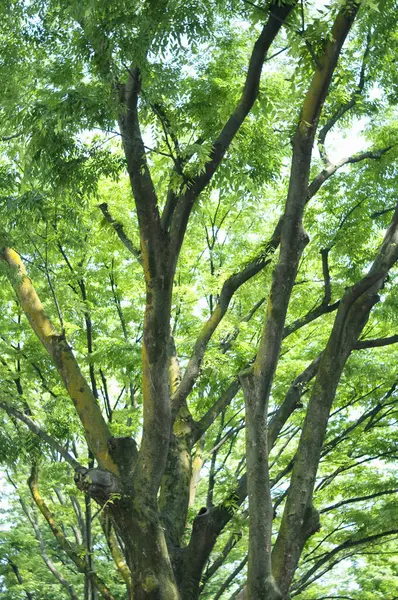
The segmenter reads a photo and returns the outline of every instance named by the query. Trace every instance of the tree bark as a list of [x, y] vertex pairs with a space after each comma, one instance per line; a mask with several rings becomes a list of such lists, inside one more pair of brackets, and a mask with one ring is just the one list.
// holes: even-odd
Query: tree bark
[[164, 534], [163, 525], [160, 520], [157, 507], [143, 503], [139, 498], [123, 497], [116, 501], [111, 508], [113, 520], [116, 528], [125, 545], [126, 559], [131, 573], [132, 589], [130, 600], [180, 600], [180, 596], [177, 588]]
[[301, 255], [308, 239], [303, 228], [302, 219], [307, 199], [312, 150], [319, 118], [344, 41], [354, 20], [359, 4], [349, 0], [337, 16], [331, 31], [331, 36], [317, 62], [317, 66], [304, 101], [299, 121], [293, 141], [293, 152], [289, 185], [282, 225], [279, 260], [274, 270], [261, 342], [253, 368], [240, 375], [244, 392], [246, 409], [246, 433], [247, 481], [249, 497], [249, 553], [247, 595], [250, 600], [278, 599], [282, 597], [273, 579], [271, 563], [271, 528], [273, 514], [271, 500], [268, 464], [267, 425], [268, 401], [281, 347], [287, 310]]
[[312, 503], [313, 490], [330, 412], [338, 384], [346, 362], [351, 352], [356, 346], [358, 338], [368, 319], [371, 308], [379, 299], [378, 293], [389, 270], [398, 259], [398, 208], [397, 208], [380, 249], [368, 274], [356, 284], [347, 289], [341, 301], [330, 338], [321, 360], [309, 403], [294, 463], [290, 486], [279, 532], [272, 556], [273, 569], [284, 598], [288, 598], [291, 582], [304, 546], [309, 537], [319, 528], [319, 516]]

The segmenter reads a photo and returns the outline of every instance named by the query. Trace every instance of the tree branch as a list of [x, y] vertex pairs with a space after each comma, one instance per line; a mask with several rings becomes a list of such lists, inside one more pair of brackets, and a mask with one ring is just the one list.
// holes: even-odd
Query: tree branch
[[[197, 378], [206, 348], [215, 330], [227, 311], [231, 299], [237, 289], [271, 262], [271, 256], [278, 247], [280, 242], [280, 235], [283, 221], [281, 217], [266, 247], [266, 250], [246, 267], [225, 281], [221, 293], [219, 301], [211, 316], [204, 326], [194, 347], [194, 351], [192, 355], [180, 386], [172, 399], [176, 410], [179, 403], [188, 396]], [[285, 327], [283, 335], [284, 338], [291, 334], [301, 327], [311, 322], [320, 316], [332, 312], [338, 308], [338, 302], [328, 306], [326, 300], [330, 302], [330, 279], [327, 262], [327, 249], [321, 251], [325, 286], [324, 298], [321, 305], [300, 319]], [[314, 178], [308, 188], [307, 197], [307, 202], [314, 196], [326, 180], [345, 164], [352, 164], [367, 159], [378, 159], [393, 147], [389, 146], [382, 149], [360, 153], [343, 159], [335, 165], [331, 165]]]
[[[24, 582], [18, 567], [10, 558], [6, 557], [6, 559], [10, 566], [17, 580], [19, 585], [23, 586]], [[28, 600], [34, 600], [34, 597], [32, 593], [27, 590], [25, 590], [25, 594]]]
[[[225, 561], [231, 551], [236, 545], [242, 537], [242, 532], [240, 531], [237, 533], [233, 533], [229, 538], [227, 542], [224, 546], [220, 554], [216, 560], [207, 568], [202, 578], [202, 584], [200, 590], [202, 592], [206, 584], [216, 572], [222, 565]], [[247, 517], [247, 511], [245, 511], [246, 515]]]
[[226, 591], [234, 580], [237, 575], [241, 572], [246, 565], [248, 560], [248, 556], [246, 555], [236, 568], [231, 573], [220, 587], [214, 596], [214, 600], [219, 600], [224, 592]]
[[395, 494], [398, 492], [398, 488], [393, 490], [386, 490], [363, 496], [359, 496], [354, 498], [346, 499], [332, 505], [326, 507], [320, 510], [320, 514], [331, 511], [351, 503], [355, 503], [368, 500], [370, 499], [377, 498], [384, 495]]
[[163, 231], [161, 225], [156, 193], [147, 162], [144, 145], [140, 129], [138, 114], [138, 99], [141, 88], [140, 72], [138, 68], [128, 69], [128, 79], [126, 84], [120, 87], [120, 91], [122, 102], [122, 110], [119, 118], [119, 122], [131, 185], [135, 201], [139, 225], [142, 257], [145, 272], [148, 277], [155, 277], [163, 275], [159, 260], [162, 256], [161, 240], [163, 240]]
[[218, 416], [230, 403], [240, 389], [241, 386], [238, 378], [235, 378], [220, 397], [198, 422], [195, 423], [193, 429], [193, 438], [196, 443], [202, 436], [213, 423]]
[[372, 339], [362, 339], [357, 342], [354, 349], [357, 350], [372, 348], [383, 347], [389, 345], [394, 344], [398, 342], [398, 335], [394, 335], [389, 337], [384, 338]]
[[0, 408], [4, 409], [9, 414], [25, 424], [28, 428], [62, 456], [67, 463], [76, 471], [83, 471], [84, 467], [76, 460], [73, 457], [65, 448], [40, 428], [29, 416], [15, 408], [0, 400]]
[[109, 223], [116, 233], [121, 241], [131, 254], [133, 254], [139, 263], [142, 264], [142, 259], [140, 250], [136, 248], [132, 242], [128, 237], [125, 232], [123, 224], [113, 218], [109, 211], [108, 204], [104, 202], [97, 206], [102, 212], [107, 222]]
[[62, 532], [55, 519], [41, 495], [38, 486], [38, 470], [36, 465], [32, 465], [31, 474], [28, 480], [28, 483], [33, 499], [41, 513], [47, 522], [51, 530], [59, 545], [64, 551], [76, 566], [80, 572], [87, 574], [95, 587], [106, 600], [116, 600], [100, 577], [93, 571], [88, 569], [86, 564], [77, 551], [67, 539]]
[[132, 585], [131, 572], [124, 559], [123, 553], [121, 551], [110, 518], [101, 510], [100, 517], [101, 527], [102, 527], [110, 552], [115, 564], [123, 579], [131, 595], [132, 593]]
[[[249, 544], [248, 597], [275, 597], [287, 595], [301, 552], [297, 543], [297, 532], [301, 530], [303, 537], [317, 527], [317, 515], [308, 502], [305, 508], [310, 512], [302, 515], [302, 506], [291, 508], [289, 514], [301, 513], [298, 521], [294, 520], [295, 540], [290, 532], [291, 519], [282, 520], [281, 531], [288, 530], [286, 547], [277, 549], [276, 570], [271, 563], [271, 544], [273, 511], [268, 460], [268, 442], [266, 432], [269, 397], [280, 353], [287, 311], [301, 255], [308, 240], [302, 221], [307, 198], [313, 144], [319, 119], [344, 42], [352, 26], [360, 4], [351, 0], [341, 7], [332, 27], [329, 38], [320, 57], [303, 103], [299, 122], [293, 140], [293, 150], [289, 186], [282, 223], [281, 246], [278, 263], [274, 269], [265, 322], [257, 355], [253, 367], [240, 375], [245, 398], [246, 414], [246, 437], [247, 481], [249, 500]], [[297, 497], [301, 497], [301, 491], [296, 491]]]
[[333, 312], [338, 309], [339, 304], [339, 300], [331, 305], [324, 304], [324, 299], [319, 306], [312, 310], [302, 317], [296, 320], [292, 323], [284, 328], [283, 335], [283, 339], [284, 339], [301, 328], [315, 320], [321, 316], [328, 313]]
[[[331, 407], [339, 381], [347, 359], [357, 342], [358, 337], [366, 324], [371, 308], [379, 299], [378, 293], [389, 270], [398, 259], [398, 207], [368, 274], [355, 284], [346, 290], [340, 304], [333, 328], [326, 348], [322, 355], [315, 383], [313, 387], [297, 452], [295, 457], [291, 481], [279, 534], [274, 548], [273, 557], [279, 582], [283, 582], [283, 589], [289, 586], [303, 547], [306, 541], [316, 528], [317, 517], [312, 504], [312, 498], [314, 486]], [[308, 527], [305, 523], [309, 519]]]
[[[323, 557], [319, 559], [309, 571], [303, 575], [295, 586], [295, 594], [300, 593], [313, 581], [308, 581], [313, 574], [323, 565], [337, 554], [347, 549], [356, 547], [360, 545], [372, 543], [377, 541], [385, 537], [398, 534], [398, 529], [392, 529], [387, 531], [376, 534], [366, 536], [360, 539], [350, 538], [329, 552], [325, 553]], [[305, 586], [305, 582], [308, 582]]]
[[43, 537], [41, 534], [38, 523], [34, 515], [32, 515], [19, 493], [16, 485], [7, 472], [8, 479], [15, 489], [23, 511], [32, 527], [37, 541], [39, 543], [40, 551], [43, 561], [51, 573], [68, 592], [72, 600], [79, 600], [72, 584], [68, 582], [56, 568], [54, 564], [50, 559], [47, 552]]
[[174, 254], [178, 254], [179, 248], [181, 247], [189, 217], [195, 200], [211, 179], [243, 122], [249, 113], [257, 97], [259, 88], [262, 69], [269, 48], [276, 37], [281, 27], [294, 7], [294, 4], [272, 4], [267, 22], [264, 26], [254, 46], [249, 64], [245, 82], [240, 101], [224, 126], [220, 134], [213, 144], [210, 158], [204, 168], [204, 172], [198, 175], [192, 182], [186, 194], [180, 197], [176, 204], [171, 226], [171, 237], [174, 250]]
[[184, 374], [181, 382], [172, 398], [173, 409], [176, 413], [179, 407], [191, 391], [200, 371], [200, 367], [208, 344], [213, 334], [226, 313], [234, 293], [245, 283], [257, 274], [271, 261], [271, 257], [278, 242], [279, 231], [276, 227], [274, 234], [268, 244], [263, 253], [249, 263], [241, 270], [231, 276], [224, 282], [217, 305], [210, 317], [203, 327], [194, 346], [194, 349]]
[[325, 140], [328, 133], [334, 126], [350, 109], [354, 107], [357, 102], [358, 98], [362, 92], [366, 81], [365, 76], [365, 69], [367, 60], [370, 50], [371, 35], [369, 33], [367, 37], [365, 50], [363, 57], [358, 85], [351, 97], [349, 101], [342, 105], [329, 119], [321, 129], [318, 136], [318, 146], [321, 157], [326, 166], [330, 164], [325, 149]]
[[18, 297], [21, 307], [27, 318], [33, 330], [47, 351], [55, 366], [72, 400], [83, 425], [88, 445], [102, 467], [117, 474], [118, 470], [109, 453], [108, 442], [112, 437], [95, 398], [81, 371], [73, 353], [63, 336], [59, 334], [47, 314], [28, 275], [19, 255], [11, 248], [3, 248], [1, 258], [8, 266], [8, 278]]
[[[383, 148], [361, 152], [351, 156], [343, 158], [335, 164], [329, 163], [312, 181], [308, 188], [308, 200], [310, 200], [318, 191], [325, 181], [326, 181], [339, 169], [348, 164], [355, 164], [367, 159], [374, 160], [380, 159], [387, 151], [393, 148], [393, 144]], [[387, 212], [394, 209], [389, 209]]]

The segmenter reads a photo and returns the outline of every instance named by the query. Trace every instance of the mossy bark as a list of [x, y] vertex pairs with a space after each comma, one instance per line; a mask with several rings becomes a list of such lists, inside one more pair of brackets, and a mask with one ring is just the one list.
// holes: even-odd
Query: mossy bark
[[111, 509], [114, 522], [117, 530], [124, 543], [127, 562], [131, 573], [132, 585], [130, 600], [181, 600], [177, 587], [172, 566], [170, 560], [164, 533], [163, 525], [160, 520], [157, 508], [143, 503], [138, 499], [126, 496], [116, 501]]

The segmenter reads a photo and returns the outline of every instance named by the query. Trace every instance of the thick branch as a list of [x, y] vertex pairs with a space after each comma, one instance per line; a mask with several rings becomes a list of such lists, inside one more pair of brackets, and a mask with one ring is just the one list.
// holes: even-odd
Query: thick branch
[[96, 400], [82, 373], [71, 349], [63, 336], [58, 333], [46, 312], [28, 275], [19, 255], [11, 248], [2, 249], [1, 257], [8, 266], [8, 277], [18, 297], [21, 306], [32, 328], [47, 351], [57, 369], [62, 380], [72, 400], [83, 425], [88, 445], [102, 467], [117, 474], [117, 468], [109, 453], [108, 442], [111, 436]]
[[[306, 384], [316, 375], [322, 356], [321, 352], [308, 366], [292, 383], [283, 401], [270, 421], [268, 427], [268, 446], [270, 450], [273, 447], [283, 426], [294, 411], [300, 405], [301, 399], [301, 395], [304, 393]], [[198, 434], [206, 430], [214, 421], [220, 413], [230, 402], [239, 390], [238, 381], [234, 380], [220, 398], [204, 416], [200, 422], [196, 425]], [[240, 506], [244, 501], [247, 495], [247, 476], [245, 473], [239, 481], [235, 491], [229, 497], [225, 499], [225, 506], [232, 505]], [[398, 336], [390, 336], [392, 337], [376, 340], [360, 341], [354, 346], [354, 350], [360, 350], [366, 348], [378, 347], [398, 342]], [[217, 523], [217, 532], [220, 533], [225, 526], [233, 516], [235, 510], [221, 511], [223, 504], [218, 507], [220, 511], [220, 519]], [[292, 469], [293, 463], [288, 467], [288, 471]]]
[[226, 313], [231, 300], [235, 292], [245, 283], [261, 271], [266, 265], [270, 263], [272, 255], [279, 243], [280, 226], [278, 225], [275, 229], [273, 236], [269, 241], [263, 253], [244, 267], [243, 269], [232, 275], [224, 282], [217, 305], [210, 317], [203, 327], [195, 344], [194, 349], [181, 382], [172, 399], [174, 411], [177, 411], [181, 403], [185, 400], [192, 389], [200, 371], [200, 367], [208, 344], [214, 332]]
[[270, 8], [269, 18], [254, 46], [250, 60], [242, 95], [240, 101], [224, 126], [218, 138], [214, 141], [210, 158], [204, 169], [204, 172], [200, 174], [192, 181], [191, 186], [186, 194], [179, 198], [171, 226], [171, 236], [173, 241], [174, 251], [177, 255], [182, 243], [191, 210], [197, 197], [209, 182], [224, 156], [240, 127], [249, 113], [257, 97], [259, 88], [262, 69], [267, 53], [283, 24], [294, 7], [294, 4], [273, 4]]
[[283, 592], [287, 592], [305, 542], [314, 531], [312, 527], [306, 527], [306, 519], [315, 513], [312, 504], [312, 494], [331, 407], [339, 381], [347, 359], [357, 342], [358, 337], [366, 324], [371, 308], [379, 299], [377, 294], [381, 287], [385, 277], [398, 258], [398, 207], [390, 226], [386, 233], [384, 240], [367, 275], [356, 284], [347, 289], [341, 301], [330, 338], [322, 357], [308, 407], [306, 417], [294, 463], [290, 487], [279, 533], [273, 552], [273, 564]]
[[146, 158], [145, 149], [140, 129], [138, 114], [138, 99], [141, 87], [140, 72], [138, 68], [129, 69], [127, 83], [121, 87], [122, 109], [119, 122], [131, 185], [135, 201], [139, 225], [142, 258], [146, 277], [162, 276], [159, 260], [162, 256], [162, 250], [160, 242], [163, 238], [156, 193], [152, 180]]
[[355, 18], [359, 5], [350, 1], [338, 14], [332, 28], [330, 38], [326, 45], [306, 95], [301, 113], [301, 119], [294, 138], [292, 163], [289, 188], [282, 225], [280, 258], [274, 272], [269, 301], [266, 321], [260, 346], [254, 366], [254, 371], [261, 384], [260, 395], [264, 406], [266, 406], [279, 354], [287, 308], [301, 253], [306, 241], [302, 225], [302, 216], [307, 199], [307, 191], [313, 141], [319, 118], [343, 44]]
[[[271, 542], [273, 509], [270, 490], [267, 437], [265, 433], [267, 424], [268, 401], [280, 353], [287, 310], [301, 255], [308, 239], [303, 228], [302, 219], [306, 202], [313, 144], [320, 114], [323, 107], [342, 47], [355, 18], [359, 5], [350, 1], [341, 8], [334, 23], [304, 100], [299, 123], [293, 139], [293, 152], [289, 187], [283, 219], [279, 260], [274, 271], [263, 333], [253, 369], [242, 373], [240, 377], [245, 396], [246, 416], [246, 442], [247, 480], [249, 500], [249, 542], [248, 597], [268, 597], [273, 600], [286, 595], [297, 563], [288, 574], [276, 571], [280, 592], [275, 584], [271, 564]], [[302, 514], [296, 526], [296, 531], [301, 528], [306, 531], [314, 526], [316, 520], [311, 512], [305, 522]], [[290, 561], [292, 553], [289, 548], [286, 554]]]
[[[208, 344], [214, 332], [224, 316], [233, 295], [237, 289], [271, 262], [271, 256], [278, 247], [280, 242], [280, 235], [283, 221], [281, 217], [271, 237], [266, 246], [267, 251], [260, 255], [241, 271], [232, 276], [224, 283], [219, 302], [209, 319], [203, 327], [195, 345], [194, 350], [184, 376], [182, 384], [173, 397], [177, 407], [179, 402], [188, 396], [200, 372], [200, 366]], [[330, 278], [328, 274], [326, 249], [321, 252], [325, 285], [324, 298], [320, 306], [284, 328], [283, 338], [287, 337], [301, 327], [311, 322], [320, 316], [332, 312], [338, 308], [338, 302], [328, 306], [330, 299]], [[335, 165], [331, 165], [314, 178], [307, 191], [307, 202], [315, 195], [325, 181], [345, 164], [352, 164], [367, 159], [378, 159], [393, 147], [389, 146], [379, 150], [360, 153], [343, 159]], [[240, 277], [242, 282], [235, 287], [235, 283], [240, 281]], [[232, 296], [227, 296], [230, 291]], [[248, 276], [245, 280], [245, 272]]]

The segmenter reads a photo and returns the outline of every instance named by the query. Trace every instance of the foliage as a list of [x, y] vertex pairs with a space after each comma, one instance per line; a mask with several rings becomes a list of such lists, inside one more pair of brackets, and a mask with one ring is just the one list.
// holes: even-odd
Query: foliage
[[[47, 314], [70, 345], [115, 438], [142, 438], [144, 394], [141, 358], [146, 298], [139, 246], [142, 235], [127, 173], [126, 151], [118, 123], [120, 91], [134, 68], [140, 69], [141, 87], [138, 111], [149, 168], [162, 211], [171, 195], [188, 193], [194, 178], [204, 174], [213, 154], [213, 142], [240, 99], [253, 46], [270, 8], [233, 0], [214, 0], [115, 2], [34, 0], [2, 2], [0, 81], [1, 140], [0, 173], [1, 247], [11, 245], [21, 256]], [[215, 312], [226, 279], [257, 261], [263, 268], [235, 292], [225, 315], [210, 339], [186, 406], [199, 424], [240, 373], [252, 363], [259, 346], [277, 252], [272, 256], [268, 245], [281, 215], [289, 185], [292, 142], [305, 94], [341, 1], [329, 6], [309, 2], [295, 7], [271, 48], [263, 67], [258, 98], [194, 206], [174, 277], [170, 325], [183, 374], [206, 320]], [[395, 206], [397, 185], [396, 35], [393, 1], [365, 2], [340, 58], [318, 126], [332, 130], [313, 153], [311, 180], [333, 163], [336, 167], [305, 208], [304, 227], [311, 241], [303, 251], [288, 308], [284, 339], [270, 398], [270, 419], [282, 404], [292, 383], [326, 347], [343, 291], [364, 277], [381, 243]], [[115, 599], [127, 597], [122, 576], [113, 563], [101, 522], [106, 511], [74, 486], [72, 469], [57, 450], [30, 430], [7, 406], [26, 415], [84, 466], [93, 465], [82, 426], [51, 358], [34, 333], [7, 278], [12, 281], [8, 265], [1, 263], [0, 372], [1, 402], [0, 458], [3, 466], [0, 560], [0, 598], [73, 598], [72, 591], [51, 573], [42, 550], [74, 590], [77, 598], [95, 599], [88, 580], [60, 547], [34, 503], [26, 484], [32, 463], [39, 464], [39, 488], [66, 537], [109, 587]], [[364, 600], [398, 596], [396, 428], [397, 400], [396, 344], [354, 348], [340, 380], [322, 450], [313, 501], [321, 516], [321, 528], [307, 542], [291, 587], [292, 597], [308, 600], [341, 596]], [[200, 599], [228, 598], [244, 584], [248, 542], [247, 499], [237, 501], [234, 490], [245, 469], [245, 401], [239, 389], [216, 413], [191, 451], [200, 467], [200, 479], [186, 519], [182, 545], [188, 546], [193, 524], [201, 507], [227, 506], [231, 516], [219, 535], [202, 576]], [[279, 530], [292, 466], [306, 414], [312, 380], [296, 385], [298, 401], [269, 455], [274, 507], [273, 541]], [[396, 335], [397, 271], [392, 267], [360, 340], [384, 339]], [[219, 595], [224, 583], [240, 564], [242, 568]], [[219, 569], [211, 571], [226, 547]], [[37, 535], [27, 513], [37, 525]]]

